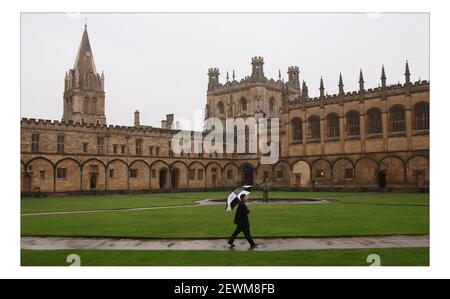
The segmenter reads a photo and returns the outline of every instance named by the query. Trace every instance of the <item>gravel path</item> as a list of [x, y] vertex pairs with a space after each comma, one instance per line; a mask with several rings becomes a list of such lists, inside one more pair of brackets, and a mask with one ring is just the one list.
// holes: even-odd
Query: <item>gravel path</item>
[[[102, 250], [230, 250], [225, 239], [191, 240], [161, 240], [139, 239], [91, 238], [58, 237], [21, 237], [21, 248], [33, 250], [95, 249]], [[429, 235], [406, 236], [402, 235], [394, 236], [364, 237], [315, 238], [274, 238], [254, 239], [260, 246], [254, 250], [263, 251], [295, 250], [334, 249], [387, 248], [424, 247], [429, 247]], [[248, 245], [245, 240], [239, 239], [235, 242], [236, 246], [233, 250], [248, 250]]]

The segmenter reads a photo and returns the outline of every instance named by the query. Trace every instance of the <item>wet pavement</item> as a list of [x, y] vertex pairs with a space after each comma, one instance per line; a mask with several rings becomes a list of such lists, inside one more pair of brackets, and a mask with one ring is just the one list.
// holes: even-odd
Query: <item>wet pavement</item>
[[[249, 244], [244, 240], [240, 239], [236, 240], [234, 249], [229, 249], [226, 239], [173, 240], [151, 239], [131, 239], [109, 238], [48, 237], [31, 237], [21, 237], [21, 249], [38, 250], [90, 249], [103, 250], [234, 250], [239, 251], [244, 250], [248, 250]], [[429, 247], [429, 235], [417, 235], [413, 236], [398, 235], [394, 236], [360, 237], [316, 238], [267, 238], [255, 239], [259, 246], [255, 251], [309, 250], [326, 249], [350, 249], [373, 248], [394, 248]]]

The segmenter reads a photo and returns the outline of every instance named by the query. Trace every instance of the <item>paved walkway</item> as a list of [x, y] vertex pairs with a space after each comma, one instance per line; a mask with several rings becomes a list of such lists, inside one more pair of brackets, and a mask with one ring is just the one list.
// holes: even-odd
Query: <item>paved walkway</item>
[[[33, 250], [95, 249], [102, 250], [230, 250], [225, 239], [199, 240], [166, 240], [132, 239], [93, 238], [54, 237], [21, 237], [21, 248]], [[406, 236], [400, 235], [395, 236], [361, 237], [321, 238], [274, 238], [254, 239], [260, 246], [255, 250], [260, 251], [294, 250], [335, 249], [387, 248], [414, 247], [429, 247], [429, 235]], [[236, 246], [234, 250], [248, 250], [248, 245], [245, 240], [240, 239], [235, 242]]]
[[[154, 210], [162, 209], [185, 208], [209, 205], [223, 205], [225, 210], [226, 203], [221, 201], [206, 199], [196, 201], [191, 204], [182, 205], [150, 207], [132, 208], [108, 209], [87, 210], [81, 211], [73, 211], [51, 212], [24, 213], [20, 216], [37, 216], [56, 215], [77, 214], [94, 213], [117, 212], [137, 211]], [[294, 199], [288, 199], [284, 200], [278, 200], [270, 201], [266, 203], [260, 202], [250, 201], [249, 204], [255, 204], [257, 205], [262, 204], [266, 205], [269, 204], [314, 204], [327, 203], [328, 201], [321, 199], [298, 200]]]

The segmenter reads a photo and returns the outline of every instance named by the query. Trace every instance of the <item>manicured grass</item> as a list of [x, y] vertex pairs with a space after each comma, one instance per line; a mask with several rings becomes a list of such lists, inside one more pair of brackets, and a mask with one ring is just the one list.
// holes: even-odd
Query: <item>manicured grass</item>
[[[327, 204], [275, 205], [249, 205], [252, 210], [250, 217], [252, 225], [252, 232], [255, 237], [323, 236], [391, 235], [400, 234], [429, 234], [429, 206], [355, 204], [325, 203]], [[225, 206], [197, 206], [168, 209], [80, 214], [36, 216], [22, 216], [21, 227], [23, 235], [46, 236], [85, 236], [155, 238], [227, 238], [233, 230], [233, 221], [234, 213], [225, 213]]]
[[[180, 193], [128, 195], [75, 196], [67, 197], [31, 198], [23, 198], [21, 201], [21, 212], [24, 214], [28, 213], [51, 212], [78, 211], [135, 208], [182, 205], [187, 205], [191, 204], [195, 201], [207, 198], [210, 199], [224, 199], [228, 196], [229, 192], [203, 192], [201, 193]], [[408, 204], [429, 205], [429, 195], [427, 194], [363, 193], [314, 192], [280, 192], [276, 191], [269, 193], [270, 197], [275, 198], [297, 199], [300, 198], [320, 198], [329, 199], [340, 202], [353, 203]], [[252, 192], [251, 197], [256, 198], [262, 198], [262, 193], [258, 192]]]
[[249, 251], [245, 252], [229, 251], [139, 251], [93, 250], [69, 250], [43, 251], [21, 250], [21, 266], [68, 266], [66, 259], [69, 254], [79, 254], [81, 261], [81, 266], [368, 266], [367, 257], [371, 254], [379, 254], [382, 266], [429, 266], [429, 248], [393, 248], [391, 249], [356, 249], [334, 250], [303, 250], [281, 251]]

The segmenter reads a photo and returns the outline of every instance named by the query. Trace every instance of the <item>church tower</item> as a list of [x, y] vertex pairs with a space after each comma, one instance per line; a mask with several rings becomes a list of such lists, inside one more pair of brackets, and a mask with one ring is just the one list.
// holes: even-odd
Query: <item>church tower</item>
[[87, 26], [86, 24], [73, 68], [66, 72], [64, 83], [64, 98], [63, 121], [69, 120], [80, 123], [101, 124], [106, 124], [105, 108], [104, 75], [102, 71], [101, 75], [97, 72], [87, 31]]

